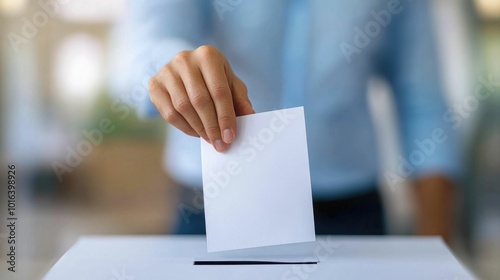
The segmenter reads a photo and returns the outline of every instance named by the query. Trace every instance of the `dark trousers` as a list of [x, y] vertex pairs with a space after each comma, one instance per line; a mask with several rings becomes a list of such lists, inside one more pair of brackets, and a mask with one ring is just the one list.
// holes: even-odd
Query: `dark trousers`
[[[385, 230], [384, 213], [381, 198], [377, 187], [367, 192], [343, 199], [323, 200], [313, 201], [315, 225], [316, 234], [349, 235], [380, 235], [385, 234]], [[180, 187], [180, 192], [177, 210], [177, 219], [173, 231], [174, 234], [205, 234], [205, 221], [202, 202], [203, 196], [201, 190], [185, 187]]]

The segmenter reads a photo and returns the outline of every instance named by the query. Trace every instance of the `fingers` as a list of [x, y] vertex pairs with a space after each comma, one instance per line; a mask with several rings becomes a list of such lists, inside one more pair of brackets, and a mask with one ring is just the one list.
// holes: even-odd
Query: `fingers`
[[172, 125], [174, 126], [188, 135], [193, 136], [199, 136], [196, 132], [184, 118], [184, 117], [175, 110], [169, 95], [166, 90], [160, 82], [154, 77], [149, 81], [149, 86], [150, 98], [152, 102], [157, 108], [163, 118]]
[[202, 122], [203, 124], [204, 130], [208, 136], [209, 140], [217, 151], [222, 152], [226, 151], [228, 147], [226, 143], [222, 139], [221, 132], [218, 121], [216, 109], [209, 91], [206, 86], [202, 75], [198, 68], [188, 68], [180, 69], [180, 75], [184, 83], [185, 88], [190, 101]]
[[247, 94], [247, 90], [246, 86], [238, 77], [234, 76], [233, 83], [232, 91], [233, 93], [233, 104], [235, 111], [236, 115], [241, 116], [255, 113], [255, 112]]
[[228, 145], [234, 141], [237, 133], [236, 116], [255, 113], [248, 98], [246, 87], [242, 81], [234, 75], [225, 57], [216, 48], [209, 46], [203, 46], [193, 51], [186, 51], [178, 53], [172, 61], [166, 65], [162, 69], [150, 82], [150, 96], [152, 101], [156, 106], [164, 119], [188, 135], [201, 137], [212, 144], [217, 151], [222, 152], [228, 150]]
[[236, 118], [232, 96], [225, 70], [225, 59], [219, 55], [217, 50], [211, 48], [200, 49], [198, 54], [200, 57], [199, 62], [203, 62], [198, 65], [199, 68], [211, 97], [217, 114], [217, 119], [222, 139], [227, 145], [233, 142], [236, 136]]
[[193, 106], [184, 86], [183, 82], [178, 74], [171, 70], [170, 67], [166, 67], [165, 71], [169, 72], [164, 75], [164, 85], [167, 89], [167, 92], [175, 93], [175, 96], [171, 97], [172, 104], [174, 109], [183, 116], [183, 117], [195, 132], [201, 137], [210, 143], [210, 141], [203, 124], [201, 120]]

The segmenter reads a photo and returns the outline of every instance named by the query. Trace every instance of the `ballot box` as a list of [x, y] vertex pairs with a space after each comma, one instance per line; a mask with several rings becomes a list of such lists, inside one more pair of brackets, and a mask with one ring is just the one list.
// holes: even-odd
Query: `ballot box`
[[[49, 280], [89, 280], [134, 280], [145, 279], [149, 280], [172, 279], [246, 279], [250, 280], [261, 279], [288, 279], [292, 280], [313, 279], [420, 279], [462, 280], [475, 278], [459, 261], [440, 238], [430, 237], [409, 237], [387, 236], [374, 237], [318, 236], [315, 241], [309, 244], [317, 258], [317, 263], [288, 264], [244, 262], [228, 264], [218, 263], [199, 265], [195, 264], [195, 258], [207, 253], [206, 236], [177, 236], [82, 236], [57, 263], [49, 270], [44, 279]], [[275, 252], [277, 257], [286, 259], [285, 250]]]

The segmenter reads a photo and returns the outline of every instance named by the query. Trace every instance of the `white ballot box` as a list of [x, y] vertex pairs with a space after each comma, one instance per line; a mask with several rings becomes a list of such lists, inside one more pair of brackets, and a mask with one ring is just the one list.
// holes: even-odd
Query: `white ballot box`
[[[149, 280], [172, 279], [246, 279], [250, 280], [283, 279], [297, 280], [308, 279], [426, 279], [455, 280], [475, 279], [473, 275], [465, 269], [453, 255], [441, 239], [422, 237], [344, 237], [320, 236], [310, 246], [320, 263], [292, 264], [226, 264], [194, 265], [194, 259], [198, 256], [206, 253], [206, 236], [93, 236], [81, 238], [54, 266], [43, 279], [50, 280], [134, 280], [145, 279]], [[286, 254], [286, 249], [275, 254]]]

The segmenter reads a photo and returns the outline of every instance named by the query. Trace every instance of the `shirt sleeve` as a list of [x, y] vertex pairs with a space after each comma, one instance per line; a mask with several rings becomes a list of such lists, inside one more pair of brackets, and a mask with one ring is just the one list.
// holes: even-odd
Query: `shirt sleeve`
[[202, 44], [210, 30], [210, 13], [207, 12], [209, 1], [197, 0], [151, 0], [145, 1], [129, 0], [127, 15], [114, 31], [111, 40], [110, 88], [113, 95], [135, 108], [143, 116], [155, 116], [160, 115], [149, 99], [148, 86], [149, 79], [153, 76], [179, 52], [185, 50], [191, 50]]
[[393, 21], [388, 27], [387, 47], [383, 56], [383, 69], [393, 89], [399, 120], [400, 129], [404, 152], [398, 159], [400, 177], [419, 177], [431, 173], [440, 173], [455, 178], [460, 174], [460, 161], [457, 134], [445, 120], [444, 115], [448, 109], [440, 81], [440, 72], [438, 66], [436, 49], [432, 25], [431, 13], [428, 1], [404, 1], [403, 10], [398, 14], [393, 16]]

